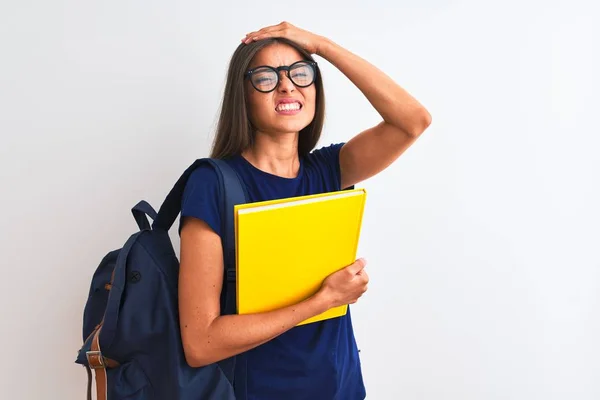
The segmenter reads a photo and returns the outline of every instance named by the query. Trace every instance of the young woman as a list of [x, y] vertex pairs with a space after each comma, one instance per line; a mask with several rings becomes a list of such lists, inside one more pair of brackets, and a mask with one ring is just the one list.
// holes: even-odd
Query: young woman
[[[245, 184], [251, 202], [339, 190], [352, 186], [382, 171], [402, 154], [430, 124], [432, 118], [424, 107], [376, 67], [328, 39], [284, 22], [247, 34], [232, 57], [228, 73], [221, 114], [211, 156], [227, 160]], [[244, 352], [247, 364], [246, 399], [272, 400], [323, 399], [357, 400], [366, 397], [361, 368], [350, 315], [296, 327], [298, 323], [335, 306], [355, 303], [367, 289], [368, 278], [362, 258], [328, 277], [317, 294], [298, 304], [274, 311], [249, 315], [221, 315], [220, 302], [224, 268], [221, 241], [220, 217], [216, 197], [217, 180], [212, 169], [200, 168], [193, 173], [186, 187], [182, 207], [180, 287], [180, 314], [182, 339], [188, 363], [193, 366], [203, 366]], [[316, 54], [335, 66], [358, 87], [381, 116], [382, 122], [345, 142], [314, 149], [320, 137], [324, 116], [324, 97], [322, 80], [312, 54]]]

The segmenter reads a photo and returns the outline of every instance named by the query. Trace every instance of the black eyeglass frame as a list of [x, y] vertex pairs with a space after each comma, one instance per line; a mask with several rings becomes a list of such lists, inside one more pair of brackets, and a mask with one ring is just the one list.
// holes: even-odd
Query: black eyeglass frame
[[[285, 71], [288, 78], [294, 85], [301, 88], [305, 88], [310, 86], [316, 82], [318, 71], [318, 65], [316, 61], [305, 60], [301, 60], [290, 64], [292, 65], [286, 66], [274, 67], [266, 65], [258, 66], [254, 68], [249, 70], [244, 74], [245, 78], [251, 78], [252, 74], [258, 70], [267, 69], [274, 71], [277, 77], [276, 83], [272, 89], [268, 90], [261, 90], [256, 87], [252, 79], [250, 81], [254, 89], [262, 93], [268, 93], [274, 91], [278, 86], [280, 82], [280, 71]], [[290, 76], [290, 70], [294, 69], [297, 64], [309, 65], [313, 70], [313, 79], [309, 84], [305, 85], [298, 85]]]

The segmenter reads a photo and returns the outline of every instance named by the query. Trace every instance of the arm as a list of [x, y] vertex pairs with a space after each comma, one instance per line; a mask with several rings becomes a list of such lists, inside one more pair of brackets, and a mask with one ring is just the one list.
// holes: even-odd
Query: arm
[[192, 366], [197, 367], [209, 364], [243, 352], [264, 343], [292, 328], [302, 321], [326, 311], [331, 305], [330, 297], [323, 290], [301, 303], [271, 312], [243, 315], [220, 315], [220, 297], [223, 275], [223, 263], [221, 242], [220, 237], [201, 220], [193, 218], [185, 220], [181, 233], [181, 257], [179, 281], [179, 299], [181, 334], [187, 362]]
[[335, 66], [356, 85], [382, 117], [383, 121], [377, 125], [358, 134], [349, 140], [340, 151], [340, 165], [343, 188], [353, 185], [378, 173], [387, 167], [415, 142], [418, 137], [431, 124], [431, 116], [423, 106], [407, 92], [381, 71], [365, 60], [327, 39], [321, 37], [317, 53]]
[[332, 307], [354, 303], [367, 291], [368, 276], [364, 268], [366, 263], [362, 258], [327, 277], [316, 294], [297, 304], [269, 312], [243, 315], [220, 315], [220, 298], [224, 268], [220, 236], [203, 221], [195, 218], [185, 218], [181, 233], [181, 257], [179, 281], [179, 301], [181, 334], [186, 360], [190, 366], [198, 367], [218, 361], [251, 349], [270, 340], [294, 327], [299, 323], [311, 317], [322, 313]]

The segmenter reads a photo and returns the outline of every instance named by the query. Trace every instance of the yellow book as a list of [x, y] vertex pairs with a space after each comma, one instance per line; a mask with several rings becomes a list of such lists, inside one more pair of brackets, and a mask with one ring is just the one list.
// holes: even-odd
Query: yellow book
[[[349, 190], [237, 205], [234, 210], [235, 216], [237, 294], [237, 312], [243, 314], [270, 311], [300, 302], [318, 291], [324, 279], [332, 273], [353, 263], [356, 259], [366, 195], [365, 189]], [[301, 322], [300, 325], [345, 315], [347, 311], [347, 305], [343, 305]]]

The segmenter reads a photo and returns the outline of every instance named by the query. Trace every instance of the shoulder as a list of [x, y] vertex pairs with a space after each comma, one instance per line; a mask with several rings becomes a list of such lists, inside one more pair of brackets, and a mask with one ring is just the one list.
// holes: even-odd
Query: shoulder
[[182, 200], [182, 208], [189, 206], [198, 199], [216, 198], [218, 191], [218, 179], [216, 171], [210, 165], [204, 164], [195, 169], [190, 175], [186, 183]]
[[339, 190], [341, 183], [341, 174], [339, 158], [340, 151], [346, 142], [341, 142], [339, 143], [333, 143], [315, 149], [308, 154], [305, 158], [306, 167], [308, 171], [320, 174], [325, 179], [335, 184], [335, 190]]
[[314, 160], [329, 161], [336, 159], [334, 158], [339, 158], [339, 153], [345, 142], [341, 142], [339, 143], [334, 143], [324, 146], [315, 149], [308, 154], [307, 157]]
[[219, 183], [217, 172], [209, 165], [202, 165], [191, 173], [186, 183], [181, 204], [181, 219], [188, 217], [192, 217], [203, 220], [209, 225], [211, 229], [220, 235], [220, 219], [218, 203]]

